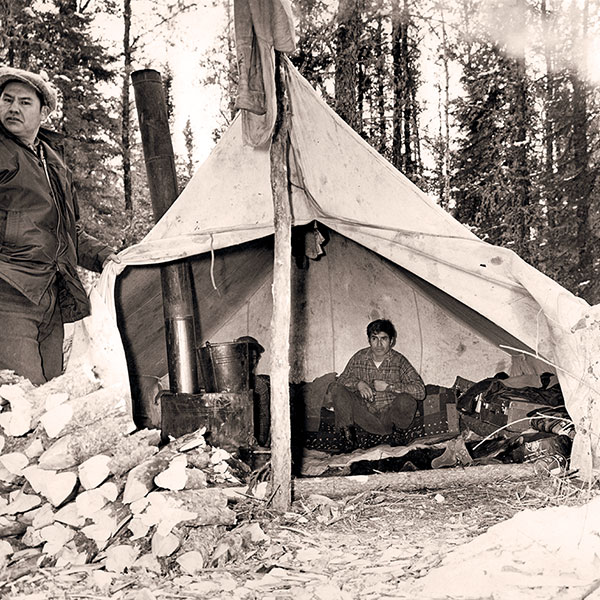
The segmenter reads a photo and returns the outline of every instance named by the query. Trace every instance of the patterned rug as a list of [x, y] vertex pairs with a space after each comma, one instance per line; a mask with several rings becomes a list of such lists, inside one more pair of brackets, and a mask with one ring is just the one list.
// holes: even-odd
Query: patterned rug
[[[412, 424], [407, 430], [388, 435], [376, 435], [356, 426], [356, 436], [358, 445], [362, 450], [385, 444], [396, 445], [407, 445], [415, 440], [424, 439], [448, 433], [459, 434], [459, 422], [456, 407], [456, 397], [454, 389], [433, 385], [426, 385], [426, 398], [418, 403], [417, 411]], [[322, 407], [319, 427], [318, 431], [305, 431], [296, 442], [306, 448], [328, 452], [345, 452], [344, 443], [335, 429], [333, 409]]]

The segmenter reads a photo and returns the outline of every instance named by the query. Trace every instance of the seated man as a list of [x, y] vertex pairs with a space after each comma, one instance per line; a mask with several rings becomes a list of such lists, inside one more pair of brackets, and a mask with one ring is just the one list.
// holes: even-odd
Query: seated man
[[250, 385], [254, 392], [254, 428], [256, 440], [260, 446], [270, 446], [270, 376], [257, 373], [258, 364], [265, 348], [252, 336], [243, 336], [236, 339], [236, 343], [249, 343], [249, 354]]
[[335, 383], [330, 386], [329, 392], [334, 408], [336, 428], [341, 432], [348, 450], [356, 448], [355, 425], [373, 434], [384, 435], [407, 429], [414, 419], [418, 400], [424, 399], [426, 394], [424, 384], [419, 374], [403, 355], [392, 349], [396, 341], [397, 334], [393, 324], [389, 320], [380, 319], [370, 323], [367, 328], [369, 347], [360, 350], [352, 356], [344, 370]]

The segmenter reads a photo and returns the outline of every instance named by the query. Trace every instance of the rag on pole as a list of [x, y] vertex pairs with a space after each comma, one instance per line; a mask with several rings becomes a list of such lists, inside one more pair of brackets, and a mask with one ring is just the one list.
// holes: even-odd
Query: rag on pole
[[236, 42], [239, 71], [239, 84], [236, 105], [242, 112], [242, 125], [243, 143], [250, 146], [270, 149], [271, 186], [274, 209], [274, 229], [273, 312], [271, 322], [271, 491], [273, 507], [283, 512], [289, 509], [291, 502], [291, 446], [289, 380], [289, 350], [291, 307], [291, 229], [292, 221], [288, 178], [289, 122], [280, 53], [295, 51], [295, 41], [291, 6], [287, 0], [234, 0], [234, 11]]

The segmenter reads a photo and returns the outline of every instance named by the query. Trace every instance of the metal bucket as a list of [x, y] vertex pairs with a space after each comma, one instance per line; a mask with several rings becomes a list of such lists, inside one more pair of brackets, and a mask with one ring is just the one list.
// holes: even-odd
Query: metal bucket
[[242, 392], [250, 389], [250, 344], [246, 342], [219, 343], [215, 344], [207, 343], [198, 349], [198, 357], [204, 384], [205, 392]]

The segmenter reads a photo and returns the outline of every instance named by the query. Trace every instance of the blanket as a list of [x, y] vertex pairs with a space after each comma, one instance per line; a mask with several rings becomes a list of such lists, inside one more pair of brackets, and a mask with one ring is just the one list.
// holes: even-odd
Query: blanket
[[[325, 451], [337, 451], [344, 446], [334, 426], [335, 419], [333, 410], [326, 392], [330, 383], [335, 380], [335, 373], [329, 373], [310, 383], [302, 384], [294, 394], [295, 432], [301, 437], [297, 441], [306, 448]], [[419, 402], [413, 423], [403, 434], [403, 439], [394, 441], [405, 445], [415, 440], [428, 438], [444, 434], [459, 434], [459, 421], [455, 403], [456, 397], [454, 389], [435, 385], [426, 385], [426, 398]], [[359, 447], [365, 449], [379, 445], [392, 443], [392, 435], [376, 435], [356, 426], [356, 436]]]

